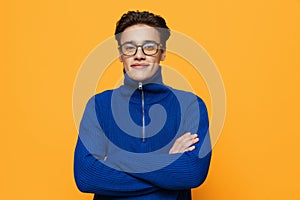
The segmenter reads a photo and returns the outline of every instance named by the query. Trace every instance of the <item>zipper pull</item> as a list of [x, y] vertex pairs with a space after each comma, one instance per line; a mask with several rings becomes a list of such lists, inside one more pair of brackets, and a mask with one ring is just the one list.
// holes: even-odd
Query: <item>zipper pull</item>
[[142, 90], [142, 82], [139, 82], [138, 88], [140, 89], [138, 90]]

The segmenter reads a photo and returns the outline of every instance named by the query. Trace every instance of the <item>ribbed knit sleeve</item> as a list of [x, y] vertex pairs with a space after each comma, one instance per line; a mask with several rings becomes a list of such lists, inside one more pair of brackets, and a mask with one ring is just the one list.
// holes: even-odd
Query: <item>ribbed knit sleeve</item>
[[[158, 187], [171, 190], [195, 188], [203, 183], [206, 178], [210, 164], [211, 154], [211, 144], [210, 142], [208, 116], [206, 107], [203, 101], [197, 97], [188, 105], [183, 117], [182, 135], [187, 132], [197, 133], [200, 140], [195, 146], [197, 147], [192, 151], [179, 154], [138, 154], [132, 155], [130, 154], [125, 157], [121, 155], [115, 155], [108, 160], [121, 170], [131, 172], [130, 174], [135, 177], [146, 181]], [[149, 165], [149, 172], [143, 173], [134, 173], [139, 171]], [[161, 164], [162, 168], [152, 171], [151, 170], [151, 166], [159, 166]], [[169, 161], [170, 164], [166, 166], [163, 165]]]
[[92, 97], [87, 104], [84, 114], [81, 121], [78, 140], [76, 146], [74, 160], [74, 174], [76, 183], [80, 191], [84, 192], [93, 193], [110, 196], [132, 196], [150, 193], [158, 189], [151, 184], [144, 181], [124, 172], [111, 168], [105, 163], [106, 149], [107, 142], [99, 125], [95, 112], [95, 101]]

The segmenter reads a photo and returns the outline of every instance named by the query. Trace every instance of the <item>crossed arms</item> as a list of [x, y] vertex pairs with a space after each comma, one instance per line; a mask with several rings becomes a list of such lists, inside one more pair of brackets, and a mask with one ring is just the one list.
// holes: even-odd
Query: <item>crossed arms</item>
[[[117, 151], [112, 155], [106, 155], [105, 151], [107, 143], [107, 139], [100, 126], [95, 113], [95, 100], [91, 98], [86, 107], [80, 126], [79, 135], [75, 150], [74, 165], [74, 170], [75, 180], [78, 187], [82, 192], [96, 193], [97, 194], [117, 196], [132, 196], [146, 194], [160, 189], [173, 190], [188, 189], [196, 187], [202, 184], [207, 175], [211, 156], [211, 147], [208, 129], [208, 120], [207, 111], [204, 102], [199, 98], [192, 101], [186, 110], [184, 117], [184, 124], [183, 134], [177, 138], [168, 153], [156, 154], [127, 154], [124, 157], [124, 152]], [[155, 171], [150, 169], [156, 166], [163, 166]], [[142, 167], [148, 172], [143, 173], [139, 173]], [[200, 118], [196, 117], [198, 110], [200, 114]], [[165, 165], [166, 161], [170, 163]], [[148, 171], [145, 167], [149, 167]]]

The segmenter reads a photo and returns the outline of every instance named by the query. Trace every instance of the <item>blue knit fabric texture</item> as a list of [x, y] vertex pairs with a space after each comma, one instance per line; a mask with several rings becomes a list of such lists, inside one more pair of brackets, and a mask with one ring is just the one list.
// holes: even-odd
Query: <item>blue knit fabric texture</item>
[[[94, 200], [191, 200], [191, 189], [200, 186], [206, 178], [209, 168], [211, 157], [211, 146], [209, 134], [209, 127], [207, 109], [202, 99], [192, 93], [174, 89], [162, 83], [161, 69], [159, 69], [152, 78], [142, 83], [132, 80], [125, 74], [124, 85], [116, 89], [105, 91], [94, 96], [88, 101], [81, 121], [78, 140], [76, 146], [74, 160], [74, 175], [77, 186], [81, 192], [94, 193]], [[195, 144], [195, 149], [189, 152], [173, 154], [168, 153], [177, 138], [187, 132], [197, 133], [200, 141]]]

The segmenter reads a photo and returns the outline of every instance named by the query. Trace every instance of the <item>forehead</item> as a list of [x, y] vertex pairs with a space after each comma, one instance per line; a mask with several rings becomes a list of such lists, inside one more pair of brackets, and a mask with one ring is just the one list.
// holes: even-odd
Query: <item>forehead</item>
[[122, 33], [120, 39], [122, 44], [123, 43], [129, 41], [133, 41], [137, 43], [142, 43], [142, 42], [151, 40], [153, 41], [160, 42], [160, 36], [158, 31], [154, 28], [147, 25], [142, 24], [138, 24], [126, 28]]

